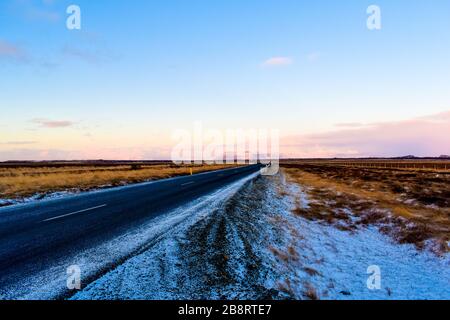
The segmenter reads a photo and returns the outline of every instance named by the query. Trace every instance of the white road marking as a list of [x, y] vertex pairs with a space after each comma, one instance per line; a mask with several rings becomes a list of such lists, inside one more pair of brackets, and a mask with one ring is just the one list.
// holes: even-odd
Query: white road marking
[[187, 183], [181, 184], [181, 186], [185, 186], [188, 185], [196, 183], [194, 182], [189, 182]]
[[108, 204], [103, 204], [105, 205], [102, 205], [86, 209], [85, 209], [78, 211], [66, 214], [51, 218], [42, 221], [42, 222], [46, 222], [55, 220], [69, 216], [90, 211], [104, 207], [108, 206], [106, 205]]

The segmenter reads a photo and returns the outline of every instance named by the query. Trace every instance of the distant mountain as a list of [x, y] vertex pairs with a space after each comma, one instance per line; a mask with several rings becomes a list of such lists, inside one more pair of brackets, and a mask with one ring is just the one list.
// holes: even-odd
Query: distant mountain
[[438, 157], [417, 157], [413, 155], [406, 155], [408, 156], [404, 156], [392, 158], [393, 159], [406, 160], [410, 160], [417, 159], [415, 160], [424, 159], [450, 159], [450, 155], [442, 155]]
[[405, 156], [394, 158], [395, 159], [417, 159], [419, 158], [413, 155], [408, 155], [406, 156]]

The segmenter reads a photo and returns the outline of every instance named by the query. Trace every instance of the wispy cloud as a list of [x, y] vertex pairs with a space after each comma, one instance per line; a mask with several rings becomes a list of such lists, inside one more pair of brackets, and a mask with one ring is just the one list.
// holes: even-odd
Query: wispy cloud
[[0, 58], [23, 62], [28, 60], [27, 55], [23, 49], [22, 49], [18, 46], [5, 40], [0, 40]]
[[442, 154], [448, 154], [450, 149], [450, 111], [438, 114], [401, 121], [373, 123], [354, 127], [348, 126], [338, 130], [317, 134], [287, 137], [282, 142], [282, 149], [285, 157], [360, 157], [377, 156], [386, 157], [410, 155], [423, 156], [438, 156]]
[[61, 14], [52, 8], [55, 1], [51, 0], [43, 0], [36, 3], [35, 1], [27, 0], [15, 0], [14, 2], [16, 13], [24, 18], [24, 19], [32, 21], [42, 21], [54, 23], [59, 21], [61, 18]]
[[97, 55], [85, 50], [70, 46], [65, 46], [62, 51], [65, 56], [70, 57], [76, 58], [89, 63], [94, 63], [94, 64], [99, 62], [99, 58]]
[[95, 35], [89, 34], [83, 34], [81, 39], [85, 42], [79, 46], [65, 45], [62, 49], [62, 53], [64, 57], [69, 58], [77, 59], [87, 63], [98, 65], [97, 64], [105, 63], [109, 62], [118, 58], [114, 53], [103, 45], [102, 45], [101, 41], [95, 41], [94, 39]]
[[6, 142], [0, 142], [0, 145], [8, 145], [12, 146], [23, 145], [30, 145], [38, 143], [35, 141], [8, 141]]
[[61, 128], [70, 127], [74, 125], [75, 123], [71, 121], [67, 121], [63, 120], [63, 121], [58, 120], [40, 119], [33, 119], [32, 122], [38, 124], [42, 127], [47, 128]]
[[309, 62], [315, 62], [319, 60], [322, 56], [323, 55], [319, 52], [312, 52], [310, 53], [309, 53], [306, 57]]
[[76, 154], [69, 151], [64, 150], [50, 149], [28, 149], [18, 148], [20, 149], [6, 150], [0, 150], [0, 161], [11, 161], [15, 160], [22, 161], [35, 161], [46, 160], [77, 160]]
[[40, 161], [49, 160], [91, 160], [95, 159], [114, 160], [142, 160], [146, 159], [165, 160], [170, 159], [171, 147], [151, 147], [153, 148], [137, 147], [109, 148], [95, 147], [97, 148], [86, 148], [82, 150], [41, 149], [39, 148], [34, 149], [28, 148], [19, 148], [11, 150], [0, 150], [0, 161], [23, 160], [21, 161], [30, 160]]
[[289, 57], [284, 57], [281, 56], [277, 57], [272, 57], [263, 62], [262, 66], [263, 65], [265, 67], [270, 67], [285, 66], [293, 64], [293, 59]]
[[343, 128], [358, 128], [366, 126], [364, 123], [356, 122], [348, 122], [346, 123], [339, 123], [335, 124], [336, 127]]

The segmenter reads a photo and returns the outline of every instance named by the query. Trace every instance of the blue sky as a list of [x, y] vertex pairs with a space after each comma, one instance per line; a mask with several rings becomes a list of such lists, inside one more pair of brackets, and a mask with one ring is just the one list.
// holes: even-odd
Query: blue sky
[[[196, 120], [211, 128], [279, 128], [288, 145], [296, 145], [306, 151], [285, 150], [290, 156], [340, 155], [349, 150], [356, 155], [397, 155], [387, 141], [377, 141], [377, 148], [369, 149], [343, 141], [311, 145], [305, 142], [315, 135], [342, 133], [347, 123], [356, 134], [368, 128], [353, 128], [358, 124], [375, 124], [381, 128], [387, 124], [399, 126], [450, 110], [450, 2], [445, 0], [428, 1], [313, 1], [235, 0], [161, 1], [135, 0], [131, 1], [3, 0], [0, 5], [0, 160], [20, 158], [121, 157], [131, 152], [136, 157], [164, 157], [170, 146], [170, 132], [177, 128], [190, 128]], [[397, 145], [399, 152], [419, 153], [450, 152], [450, 146], [440, 139], [429, 141], [429, 146], [414, 146], [415, 136], [407, 136]], [[372, 4], [379, 5], [382, 13], [382, 30], [372, 32], [366, 28], [366, 8]], [[81, 7], [82, 30], [66, 29], [66, 9], [71, 3]], [[285, 63], [267, 65], [266, 61], [281, 61]], [[98, 151], [82, 153], [86, 149]], [[376, 143], [368, 138], [367, 144]]]

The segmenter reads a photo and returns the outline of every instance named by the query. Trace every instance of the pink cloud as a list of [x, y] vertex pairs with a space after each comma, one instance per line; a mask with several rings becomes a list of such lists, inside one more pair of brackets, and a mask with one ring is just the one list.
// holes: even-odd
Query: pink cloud
[[96, 160], [100, 159], [105, 160], [165, 160], [170, 159], [170, 153], [171, 147], [121, 147], [103, 148], [88, 148], [81, 150], [40, 149], [39, 148], [33, 149], [18, 148], [3, 150], [0, 149], [0, 161], [9, 161], [13, 160], [32, 161], [59, 160]]
[[23, 61], [26, 60], [26, 55], [24, 51], [22, 49], [15, 45], [7, 41], [3, 40], [0, 39], [0, 58], [6, 58], [15, 60], [19, 61]]
[[270, 58], [263, 63], [263, 66], [270, 67], [281, 66], [285, 66], [290, 65], [293, 63], [293, 59], [292, 59], [288, 57], [274, 57]]
[[36, 123], [43, 127], [48, 128], [60, 128], [69, 127], [74, 125], [74, 122], [68, 121], [57, 121], [45, 119], [33, 119], [32, 122]]
[[325, 133], [300, 136], [293, 136], [284, 138], [281, 143], [281, 149], [284, 157], [362, 157], [375, 156], [386, 157], [410, 155], [423, 156], [437, 156], [450, 153], [450, 111], [439, 114], [404, 121], [377, 123], [369, 124], [365, 126], [352, 128], [348, 127], [343, 129]]
[[[320, 157], [324, 158], [337, 157], [367, 157], [371, 156], [388, 157], [411, 155], [422, 156], [437, 156], [450, 153], [450, 111], [442, 113], [403, 121], [371, 123], [360, 126], [353, 126], [348, 124], [333, 131], [315, 134], [291, 136], [282, 138], [280, 144], [281, 156], [285, 158], [290, 157], [300, 157], [307, 158]], [[20, 148], [20, 144], [27, 144], [27, 142], [14, 141], [9, 143], [0, 143], [0, 161], [11, 160], [42, 160], [115, 159], [133, 160], [148, 159], [169, 159], [172, 145], [158, 146], [122, 147], [118, 146], [96, 147], [87, 147], [79, 150], [33, 149]], [[59, 128], [74, 125], [72, 121], [55, 121], [44, 119], [34, 119], [35, 122], [46, 128]]]
[[0, 145], [17, 146], [15, 145], [29, 145], [38, 143], [35, 141], [8, 141], [6, 142], [0, 142]]

